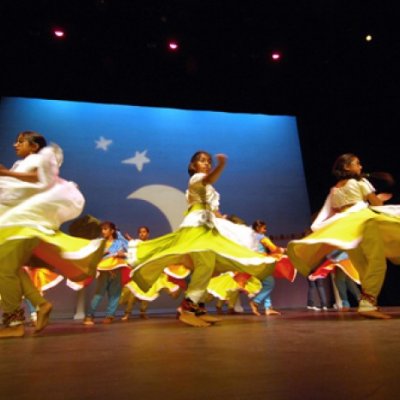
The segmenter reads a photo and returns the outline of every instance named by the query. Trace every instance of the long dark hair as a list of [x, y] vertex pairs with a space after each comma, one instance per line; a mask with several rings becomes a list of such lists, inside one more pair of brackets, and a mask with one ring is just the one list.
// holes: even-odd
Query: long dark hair
[[210, 159], [212, 162], [212, 158], [211, 154], [205, 151], [197, 151], [191, 158], [190, 162], [188, 166], [188, 174], [191, 176], [195, 174], [196, 173], [195, 164], [198, 160], [202, 154], [203, 154], [207, 155]]
[[358, 180], [362, 178], [363, 177], [347, 170], [346, 171], [346, 167], [348, 167], [355, 158], [358, 158], [355, 154], [351, 153], [346, 153], [339, 156], [334, 163], [332, 169], [332, 173], [333, 175], [338, 181], [344, 179], [349, 179], [353, 178]]
[[113, 222], [109, 221], [103, 221], [100, 225], [101, 228], [105, 227], [109, 227], [112, 231], [113, 229], [113, 235], [112, 235], [115, 240], [118, 237], [117, 232], [117, 228], [115, 224]]
[[390, 185], [394, 185], [394, 180], [391, 174], [386, 172], [380, 172], [362, 173], [359, 175], [353, 173], [345, 169], [345, 167], [348, 167], [353, 160], [358, 157], [352, 153], [345, 153], [338, 157], [334, 163], [332, 170], [332, 174], [338, 181], [344, 179], [354, 179], [359, 180], [363, 178], [374, 178], [382, 180], [386, 182]]

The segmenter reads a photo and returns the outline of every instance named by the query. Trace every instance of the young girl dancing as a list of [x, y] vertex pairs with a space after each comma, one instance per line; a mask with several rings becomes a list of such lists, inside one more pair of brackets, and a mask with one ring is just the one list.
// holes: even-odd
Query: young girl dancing
[[357, 156], [353, 154], [343, 154], [334, 162], [333, 173], [337, 180], [336, 186], [332, 187], [323, 207], [311, 227], [314, 232], [301, 240], [293, 240], [288, 245], [288, 253], [291, 260], [296, 267], [306, 277], [332, 250], [339, 249], [347, 252], [353, 265], [359, 273], [362, 289], [362, 293], [357, 312], [364, 316], [374, 318], [390, 318], [390, 316], [379, 311], [377, 304], [377, 299], [382, 287], [386, 271], [386, 257], [398, 264], [400, 263], [400, 207], [390, 205], [384, 206], [383, 203], [392, 197], [386, 193], [376, 194], [373, 186], [362, 173], [362, 167]]
[[125, 253], [128, 241], [118, 232], [114, 223], [107, 221], [101, 223], [101, 233], [106, 242], [104, 255], [97, 267], [98, 275], [96, 281], [96, 285], [95, 294], [92, 299], [88, 313], [83, 322], [86, 325], [94, 325], [94, 314], [107, 292], [108, 298], [108, 304], [105, 317], [103, 323], [108, 324], [113, 322], [116, 310], [117, 310], [122, 289], [121, 274], [122, 268], [126, 267]]
[[[275, 278], [271, 275], [265, 278], [262, 282], [262, 289], [250, 302], [250, 306], [253, 313], [258, 316], [260, 315], [258, 307], [263, 303], [265, 314], [266, 316], [275, 315], [280, 315], [279, 311], [275, 310], [272, 306], [271, 294], [275, 286]], [[277, 246], [266, 236], [267, 226], [265, 222], [261, 220], [257, 220], [253, 222], [252, 226], [255, 232], [258, 245], [258, 252], [266, 254], [283, 254], [283, 249]]]
[[57, 146], [47, 146], [45, 138], [32, 130], [19, 133], [14, 147], [21, 160], [16, 162], [10, 170], [0, 164], [0, 293], [4, 327], [0, 332], [0, 337], [24, 336], [24, 316], [21, 303], [23, 293], [38, 309], [36, 331], [42, 330], [47, 324], [52, 305], [44, 300], [27, 275], [21, 271], [22, 265], [35, 265], [35, 258], [55, 267], [64, 275], [73, 280], [80, 280], [94, 273], [95, 268], [103, 250], [103, 244], [101, 240], [90, 241], [71, 237], [60, 232], [59, 228], [62, 223], [78, 216], [84, 205], [84, 198], [74, 183], [63, 180], [58, 175], [62, 159], [62, 150]]
[[132, 277], [142, 290], [148, 290], [161, 274], [166, 266], [173, 264], [182, 264], [192, 270], [191, 279], [179, 311], [181, 321], [194, 326], [207, 326], [212, 322], [212, 317], [206, 316], [204, 308], [199, 306], [206, 292], [207, 286], [213, 274], [231, 271], [237, 271], [246, 272], [262, 279], [273, 271], [275, 263], [274, 258], [266, 257], [239, 244], [221, 234], [218, 227], [220, 221], [229, 222], [220, 218], [219, 207], [219, 195], [212, 185], [219, 179], [226, 164], [227, 157], [222, 154], [216, 155], [217, 163], [216, 167], [212, 169], [212, 158], [210, 154], [204, 151], [198, 151], [192, 157], [189, 164], [188, 171], [190, 176], [189, 185], [186, 195], [188, 203], [188, 210], [185, 218], [177, 231], [155, 239], [138, 243], [134, 241], [129, 242], [128, 257], [129, 263], [135, 266]]
[[[163, 272], [149, 290], [145, 292], [132, 280], [125, 285], [121, 293], [120, 304], [125, 304], [124, 314], [121, 320], [124, 321], [128, 321], [131, 315], [135, 303], [140, 303], [140, 319], [149, 319], [147, 311], [150, 302], [154, 301], [160, 296], [161, 292], [166, 292], [173, 298], [177, 298], [185, 285], [184, 276], [180, 277], [174, 277], [172, 271], [179, 271], [179, 266], [169, 266], [171, 267], [164, 269], [169, 271], [169, 275]], [[138, 241], [144, 241], [149, 240], [150, 234], [150, 229], [146, 226], [140, 226], [137, 231]]]

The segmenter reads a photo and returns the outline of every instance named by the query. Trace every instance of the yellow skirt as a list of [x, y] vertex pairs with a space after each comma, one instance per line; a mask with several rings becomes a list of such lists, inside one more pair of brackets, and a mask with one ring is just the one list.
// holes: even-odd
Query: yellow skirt
[[60, 275], [46, 268], [36, 268], [24, 267], [26, 271], [32, 280], [35, 287], [41, 292], [45, 291], [58, 285], [64, 278]]
[[174, 264], [181, 264], [192, 270], [190, 253], [212, 253], [215, 259], [214, 270], [215, 274], [231, 271], [246, 272], [261, 279], [272, 274], [275, 267], [276, 260], [251, 250], [234, 242], [223, 236], [215, 229], [211, 229], [205, 226], [182, 228], [174, 232], [151, 240], [138, 243], [136, 249], [136, 260], [132, 278], [142, 290], [147, 292], [167, 266]]
[[[377, 223], [384, 246], [385, 256], [396, 264], [400, 264], [400, 218], [381, 213], [375, 212], [369, 209], [363, 209], [363, 210], [351, 213], [337, 220], [302, 239], [289, 242], [287, 248], [287, 253], [290, 259], [296, 268], [302, 275], [307, 276], [324, 261], [325, 257], [334, 250], [349, 250], [357, 248], [363, 238], [363, 228], [365, 223], [372, 219]], [[359, 279], [351, 263], [345, 263], [341, 266], [347, 268], [345, 272], [356, 281]]]
[[227, 272], [215, 277], [211, 279], [207, 288], [207, 292], [211, 294], [215, 297], [221, 300], [228, 300], [231, 294], [240, 290], [246, 292], [249, 297], [254, 297], [262, 288], [262, 284], [259, 279], [253, 276], [246, 274], [248, 276], [238, 276], [245, 274], [231, 272]]
[[141, 300], [152, 301], [159, 297], [161, 290], [166, 289], [170, 293], [174, 293], [180, 289], [179, 285], [170, 281], [168, 276], [164, 273], [159, 276], [159, 277], [149, 290], [145, 292], [145, 291], [141, 290], [139, 286], [133, 281], [130, 281], [126, 286], [133, 294], [137, 298]]
[[38, 238], [38, 245], [33, 249], [31, 261], [28, 264], [34, 266], [51, 265], [57, 272], [73, 281], [80, 281], [90, 276], [95, 276], [97, 265], [103, 256], [104, 248], [104, 241], [100, 239], [90, 240], [73, 237], [58, 231], [53, 233], [45, 232], [35, 228], [19, 226], [0, 227], [0, 250], [4, 258], [14, 248], [15, 241], [20, 241], [26, 239]]

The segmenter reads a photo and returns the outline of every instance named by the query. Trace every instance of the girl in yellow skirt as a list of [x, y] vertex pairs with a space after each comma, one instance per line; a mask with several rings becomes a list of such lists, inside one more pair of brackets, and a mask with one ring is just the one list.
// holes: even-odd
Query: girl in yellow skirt
[[262, 279], [273, 271], [275, 263], [273, 258], [264, 256], [243, 246], [221, 234], [219, 228], [219, 220], [229, 223], [231, 222], [221, 218], [219, 211], [219, 195], [212, 185], [218, 180], [226, 164], [227, 157], [222, 154], [216, 155], [217, 163], [216, 167], [212, 169], [212, 158], [210, 154], [204, 151], [198, 151], [192, 157], [187, 171], [191, 177], [186, 195], [188, 203], [188, 212], [178, 230], [174, 232], [155, 239], [139, 243], [130, 241], [128, 251], [128, 261], [131, 265], [135, 266], [132, 277], [142, 290], [147, 291], [159, 277], [166, 266], [173, 264], [181, 264], [193, 271], [184, 299], [179, 310], [181, 321], [193, 326], [207, 326], [213, 322], [213, 318], [204, 314], [204, 309], [198, 307], [205, 295], [209, 281], [214, 274], [231, 271], [246, 272]]
[[207, 292], [217, 299], [216, 307], [218, 314], [222, 314], [222, 309], [224, 302], [228, 302], [228, 314], [232, 315], [237, 313], [235, 310], [235, 306], [238, 300], [238, 297], [241, 292], [246, 294], [250, 299], [257, 295], [262, 288], [262, 284], [260, 280], [253, 276], [247, 273], [229, 271], [212, 278], [207, 287]]
[[[59, 274], [47, 268], [33, 268], [28, 266], [22, 267], [28, 275], [32, 281], [34, 285], [38, 290], [41, 295], [47, 290], [52, 288], [58, 285], [64, 278]], [[30, 302], [28, 298], [25, 298], [25, 302], [28, 308], [30, 315], [31, 325], [36, 327], [37, 317], [36, 307]]]
[[[384, 202], [390, 199], [391, 195], [386, 193], [376, 194], [373, 186], [362, 173], [362, 167], [358, 158], [353, 154], [344, 154], [337, 159], [333, 167], [333, 173], [337, 180], [337, 184], [332, 187], [323, 207], [311, 227], [313, 233], [300, 240], [293, 240], [288, 245], [288, 255], [295, 266], [304, 276], [308, 276], [332, 250], [338, 249], [346, 251], [354, 267], [358, 273], [363, 292], [359, 301], [358, 312], [366, 317], [377, 318], [390, 318], [390, 316], [379, 311], [377, 304], [377, 299], [382, 287], [386, 271], [386, 257], [396, 264], [400, 264], [400, 206], [383, 205]], [[355, 272], [347, 271], [350, 276]], [[357, 281], [357, 275], [352, 279]]]
[[0, 332], [0, 337], [16, 337], [24, 335], [24, 318], [21, 302], [23, 294], [30, 292], [29, 300], [38, 307], [38, 316], [36, 331], [42, 330], [47, 324], [52, 305], [42, 297], [29, 278], [22, 270], [22, 265], [35, 265], [35, 258], [58, 269], [60, 273], [73, 280], [81, 280], [95, 272], [95, 268], [103, 250], [103, 244], [101, 240], [90, 241], [71, 237], [60, 232], [59, 228], [62, 223], [78, 216], [82, 211], [84, 204], [84, 198], [74, 183], [61, 179], [58, 174], [62, 159], [62, 150], [57, 146], [47, 146], [44, 136], [32, 131], [24, 131], [19, 134], [14, 145], [17, 156], [22, 159], [16, 162], [10, 170], [0, 164], [0, 288], [1, 306], [3, 310], [3, 322], [5, 326]]
[[[169, 267], [164, 269], [164, 271], [148, 291], [144, 291], [132, 280], [125, 285], [121, 293], [120, 304], [125, 304], [124, 314], [121, 320], [124, 321], [128, 321], [131, 315], [135, 303], [140, 303], [140, 319], [149, 319], [147, 312], [149, 303], [157, 299], [161, 292], [165, 292], [173, 298], [177, 298], [186, 286], [185, 277], [191, 273], [183, 266], [172, 265]], [[149, 240], [150, 234], [150, 229], [146, 226], [140, 226], [137, 231], [138, 238], [137, 241], [145, 241]]]

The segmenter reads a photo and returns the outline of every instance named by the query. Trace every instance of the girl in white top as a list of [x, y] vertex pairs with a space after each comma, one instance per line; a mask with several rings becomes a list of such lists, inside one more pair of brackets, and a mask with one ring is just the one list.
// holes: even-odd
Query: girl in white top
[[[190, 177], [187, 193], [188, 207], [188, 213], [177, 231], [155, 239], [139, 243], [131, 241], [128, 251], [128, 262], [136, 267], [133, 272], [133, 279], [142, 290], [148, 290], [161, 274], [166, 266], [173, 264], [182, 264], [192, 271], [191, 278], [184, 300], [179, 310], [181, 322], [197, 326], [208, 326], [212, 321], [211, 317], [204, 315], [204, 310], [201, 306], [209, 282], [212, 276], [223, 272], [232, 271], [246, 272], [262, 279], [267, 275], [272, 273], [275, 265], [275, 259], [260, 254], [246, 247], [244, 243], [240, 243], [239, 237], [247, 233], [254, 239], [254, 235], [250, 227], [242, 227], [224, 219], [219, 211], [219, 194], [212, 185], [219, 179], [226, 165], [227, 157], [222, 154], [216, 154], [217, 164], [213, 169], [211, 155], [204, 151], [198, 151], [192, 156], [188, 169]], [[240, 229], [240, 233], [236, 234], [235, 229]], [[244, 242], [251, 240], [246, 238]]]
[[306, 276], [318, 265], [325, 256], [335, 249], [345, 250], [358, 273], [363, 291], [358, 310], [364, 316], [375, 318], [388, 318], [389, 316], [379, 311], [377, 305], [377, 299], [382, 287], [386, 270], [386, 257], [398, 264], [400, 260], [400, 206], [383, 206], [384, 202], [390, 199], [391, 195], [387, 193], [376, 194], [375, 188], [363, 175], [360, 160], [353, 154], [344, 154], [337, 159], [333, 167], [333, 173], [337, 180], [337, 184], [332, 187], [323, 207], [311, 227], [314, 232], [304, 239], [291, 241], [288, 245], [288, 254], [297, 269]]
[[[95, 272], [95, 267], [103, 252], [102, 240], [91, 241], [71, 237], [60, 232], [59, 228], [62, 223], [78, 216], [81, 212], [84, 205], [84, 198], [74, 183], [63, 180], [58, 174], [62, 159], [62, 150], [57, 146], [48, 146], [44, 137], [36, 132], [26, 131], [20, 133], [14, 146], [17, 155], [20, 159], [9, 170], [0, 164], [0, 293], [4, 327], [0, 332], [0, 337], [24, 336], [23, 311], [20, 306], [23, 293], [27, 297], [27, 292], [36, 293], [33, 284], [29, 285], [21, 271], [22, 265], [30, 265], [33, 256], [48, 265], [56, 267], [64, 275], [73, 280], [81, 280]], [[38, 311], [36, 331], [41, 331], [47, 324], [52, 305], [41, 297], [36, 296]]]

